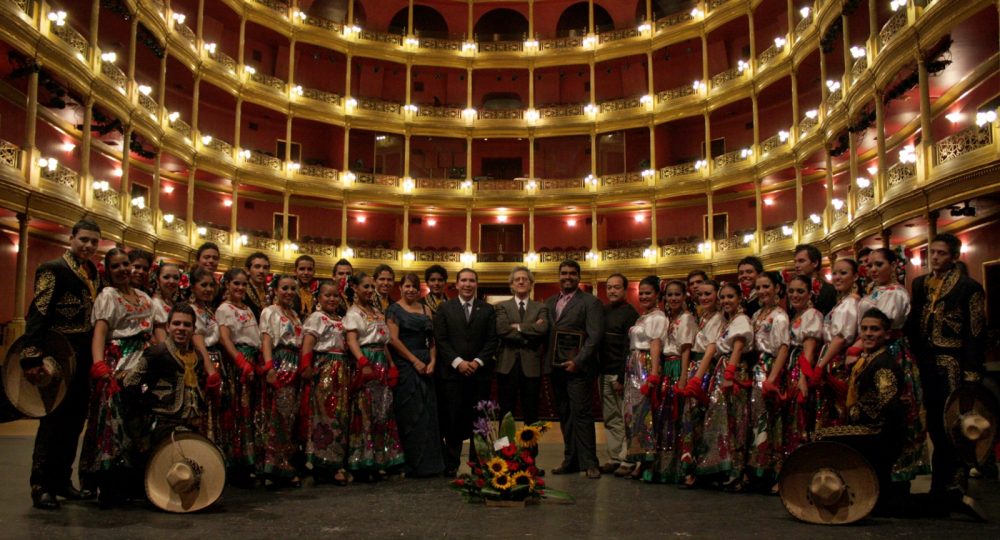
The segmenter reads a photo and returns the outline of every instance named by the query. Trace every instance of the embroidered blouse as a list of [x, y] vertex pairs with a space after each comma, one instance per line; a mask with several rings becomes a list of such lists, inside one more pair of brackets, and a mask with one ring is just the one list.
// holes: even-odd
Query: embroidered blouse
[[342, 353], [345, 348], [343, 321], [335, 319], [323, 311], [314, 311], [309, 316], [303, 325], [304, 332], [314, 336], [316, 340], [314, 351], [319, 352], [333, 352]]
[[106, 321], [109, 327], [108, 339], [119, 339], [131, 337], [147, 332], [152, 332], [152, 302], [147, 294], [137, 289], [133, 289], [138, 299], [136, 303], [131, 302], [117, 289], [113, 287], [105, 287], [96, 299], [92, 314], [92, 323], [102, 320]]
[[877, 308], [887, 315], [892, 322], [892, 330], [901, 330], [905, 324], [910, 308], [910, 295], [902, 285], [891, 284], [884, 286], [875, 286], [870, 293], [860, 300], [858, 304], [858, 325], [862, 316], [868, 309]]
[[763, 308], [756, 312], [753, 319], [754, 339], [754, 347], [757, 352], [776, 356], [781, 346], [790, 344], [789, 321], [787, 313], [780, 307], [776, 307], [770, 310]]
[[673, 319], [668, 319], [668, 324], [663, 339], [663, 356], [680, 356], [684, 345], [693, 345], [699, 330], [697, 322], [693, 314], [684, 310], [679, 316]]
[[191, 305], [195, 313], [195, 333], [204, 337], [206, 347], [213, 347], [218, 345], [220, 337], [219, 325], [215, 315], [212, 311], [204, 308], [193, 302]]
[[824, 326], [824, 340], [827, 344], [832, 343], [834, 338], [840, 337], [850, 344], [856, 339], [858, 331], [858, 301], [853, 295], [847, 295], [824, 317], [823, 328]]
[[662, 339], [668, 322], [664, 313], [660, 309], [656, 309], [640, 316], [634, 325], [629, 330], [630, 350], [650, 351], [652, 339]]
[[359, 346], [374, 345], [384, 345], [389, 342], [390, 337], [383, 313], [376, 312], [371, 316], [367, 314], [357, 305], [353, 305], [347, 312], [343, 320], [343, 327], [345, 331], [357, 331]]
[[724, 314], [720, 311], [716, 311], [709, 317], [699, 319], [699, 330], [695, 338], [694, 344], [692, 348], [693, 352], [704, 353], [708, 344], [713, 343], [717, 340], [722, 332], [725, 325]]
[[265, 308], [261, 314], [260, 328], [261, 334], [271, 335], [273, 347], [286, 347], [297, 348], [301, 347], [302, 326], [296, 314], [289, 317], [284, 314], [280, 306], [274, 305]]
[[247, 306], [240, 308], [227, 301], [222, 303], [216, 311], [216, 319], [219, 325], [229, 328], [231, 338], [234, 344], [251, 346], [259, 349], [261, 345], [261, 332], [256, 319], [251, 309]]
[[812, 338], [823, 341], [823, 315], [819, 310], [810, 307], [805, 311], [791, 323], [791, 345], [794, 347], [801, 347], [806, 339]]
[[741, 337], [748, 346], [753, 341], [754, 335], [752, 324], [750, 319], [745, 314], [741, 313], [733, 318], [718, 337], [716, 341], [717, 355], [728, 355], [733, 352], [735, 340]]

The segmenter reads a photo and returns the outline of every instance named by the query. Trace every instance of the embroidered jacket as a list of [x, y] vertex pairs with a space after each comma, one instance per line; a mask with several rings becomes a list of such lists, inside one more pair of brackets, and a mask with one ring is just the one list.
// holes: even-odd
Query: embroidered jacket
[[29, 308], [26, 320], [26, 334], [29, 345], [42, 347], [40, 340], [44, 339], [45, 331], [51, 329], [72, 338], [74, 334], [85, 334], [93, 331], [92, 316], [93, 306], [98, 292], [104, 287], [94, 262], [88, 260], [79, 261], [67, 250], [61, 257], [44, 263], [37, 268], [35, 276], [34, 298]]
[[957, 268], [953, 268], [940, 279], [934, 279], [932, 275], [919, 276], [913, 283], [912, 307], [907, 323], [907, 333], [919, 360], [925, 362], [937, 362], [939, 357], [948, 357], [957, 361], [959, 368], [968, 374], [981, 372], [986, 348], [986, 329], [985, 296], [982, 286], [974, 280], [962, 274]]

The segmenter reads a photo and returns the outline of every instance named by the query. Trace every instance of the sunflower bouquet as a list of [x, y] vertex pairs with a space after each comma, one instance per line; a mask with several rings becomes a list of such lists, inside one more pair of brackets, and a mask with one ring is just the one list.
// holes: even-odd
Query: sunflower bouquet
[[548, 423], [540, 422], [518, 428], [510, 412], [498, 421], [498, 406], [493, 401], [480, 401], [476, 407], [481, 416], [474, 423], [473, 442], [479, 462], [468, 462], [471, 471], [450, 482], [452, 488], [463, 493], [469, 502], [491, 501], [508, 501], [513, 502], [536, 501], [542, 498], [572, 502], [572, 497], [563, 492], [547, 488], [535, 464], [535, 452], [542, 434], [549, 428]]

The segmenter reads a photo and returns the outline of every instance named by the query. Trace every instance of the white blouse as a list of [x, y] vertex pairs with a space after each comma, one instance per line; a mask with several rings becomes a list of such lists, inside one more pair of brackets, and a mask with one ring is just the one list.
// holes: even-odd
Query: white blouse
[[286, 346], [294, 348], [299, 348], [301, 344], [302, 328], [301, 324], [298, 318], [295, 314], [290, 318], [284, 315], [280, 306], [274, 305], [265, 308], [261, 314], [260, 327], [261, 335], [266, 334], [272, 337], [272, 347]]
[[668, 323], [666, 316], [661, 310], [657, 309], [641, 315], [629, 330], [630, 346], [631, 350], [649, 351], [651, 347], [651, 343], [653, 339], [661, 339]]
[[860, 325], [860, 319], [866, 311], [872, 308], [877, 308], [887, 315], [892, 322], [892, 330], [901, 330], [904, 326], [910, 310], [910, 295], [902, 285], [893, 284], [885, 286], [877, 286], [866, 296], [858, 302], [858, 325]]
[[740, 337], [744, 340], [745, 346], [753, 341], [754, 335], [752, 324], [750, 319], [745, 314], [741, 313], [732, 319], [716, 340], [717, 355], [727, 355], [733, 352], [735, 340]]
[[793, 347], [801, 347], [806, 339], [813, 338], [822, 341], [824, 332], [823, 321], [823, 316], [821, 312], [814, 308], [809, 308], [791, 323], [791, 343]]
[[857, 336], [858, 330], [858, 305], [859, 301], [852, 295], [847, 295], [824, 317], [824, 341], [828, 344], [832, 343], [833, 339], [839, 336], [850, 344], [854, 342]]
[[247, 307], [239, 308], [229, 302], [223, 302], [216, 311], [216, 319], [219, 326], [224, 326], [229, 329], [231, 338], [234, 344], [248, 345], [259, 349], [261, 345], [261, 333], [256, 318], [251, 310]]
[[314, 311], [309, 316], [303, 325], [303, 331], [313, 336], [317, 339], [313, 351], [320, 352], [343, 352], [345, 347], [343, 322], [330, 317], [329, 315], [322, 311]]
[[693, 345], [699, 331], [695, 316], [689, 312], [685, 311], [681, 313], [681, 315], [668, 321], [667, 328], [663, 340], [663, 356], [680, 356], [684, 345]]
[[781, 346], [790, 344], [789, 319], [787, 314], [780, 306], [773, 309], [769, 310], [762, 308], [755, 313], [753, 318], [754, 340], [754, 347], [757, 352], [776, 356]]
[[699, 330], [695, 338], [694, 344], [692, 348], [692, 352], [704, 353], [708, 344], [713, 343], [718, 339], [725, 325], [724, 314], [720, 311], [716, 311], [712, 316], [707, 319], [699, 319]]
[[358, 334], [358, 341], [360, 346], [371, 345], [383, 345], [389, 343], [390, 337], [384, 316], [380, 313], [376, 312], [371, 318], [357, 305], [353, 305], [348, 310], [343, 320], [343, 327], [345, 331], [356, 331]]
[[152, 299], [152, 303], [151, 316], [153, 325], [166, 325], [173, 306], [167, 304], [160, 296], [154, 296]]
[[195, 319], [195, 333], [203, 336], [206, 347], [213, 347], [218, 345], [220, 337], [219, 325], [215, 316], [212, 312], [201, 307], [196, 304], [191, 304], [196, 316]]
[[106, 321], [109, 327], [108, 339], [118, 339], [132, 337], [144, 332], [152, 332], [152, 302], [147, 294], [137, 289], [133, 289], [138, 299], [137, 303], [131, 303], [115, 287], [105, 287], [96, 299], [92, 312], [92, 323], [102, 320]]

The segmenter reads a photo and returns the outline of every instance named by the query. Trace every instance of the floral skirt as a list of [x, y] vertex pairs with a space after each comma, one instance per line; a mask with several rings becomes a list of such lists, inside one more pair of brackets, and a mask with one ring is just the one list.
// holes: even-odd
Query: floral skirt
[[[750, 429], [749, 452], [747, 465], [750, 473], [760, 478], [775, 479], [783, 461], [783, 423], [784, 409], [781, 401], [771, 396], [765, 397], [763, 391], [763, 384], [767, 380], [775, 359], [773, 355], [761, 352], [751, 371], [752, 386], [750, 387], [749, 422]], [[783, 380], [778, 380], [779, 391], [783, 391]]]
[[747, 365], [743, 362], [738, 363], [735, 377], [737, 382], [728, 388], [722, 386], [725, 380], [724, 375], [729, 358], [726, 354], [718, 359], [709, 382], [708, 396], [709, 401], [705, 415], [701, 447], [704, 451], [699, 458], [696, 474], [701, 475], [723, 474], [732, 479], [739, 479], [745, 466], [748, 423], [748, 410], [749, 392], [738, 383], [747, 379]]
[[[693, 397], [689, 397], [682, 402], [679, 430], [678, 455], [680, 456], [680, 469], [683, 474], [690, 475], [695, 473], [697, 464], [706, 451], [703, 444], [703, 432], [706, 407], [702, 402]], [[690, 356], [690, 365], [688, 373], [689, 380], [695, 377], [704, 353], [692, 352]], [[701, 382], [702, 389], [707, 392], [715, 366], [710, 365]]]
[[925, 412], [923, 402], [923, 391], [920, 379], [920, 373], [905, 337], [898, 336], [888, 344], [889, 351], [896, 359], [903, 372], [903, 382], [900, 396], [906, 411], [905, 439], [902, 454], [893, 466], [892, 481], [909, 481], [922, 474], [928, 474], [930, 470], [926, 441], [927, 437]]
[[313, 377], [303, 387], [303, 401], [307, 403], [304, 436], [306, 459], [314, 468], [326, 473], [334, 473], [343, 467], [346, 459], [349, 438], [350, 386], [351, 375], [350, 369], [342, 352], [316, 352], [313, 362]]
[[[220, 373], [223, 379], [221, 398], [218, 412], [215, 439], [223, 453], [230, 467], [237, 466], [252, 467], [256, 461], [255, 450], [254, 403], [256, 394], [253, 380], [241, 381], [242, 372], [232, 359], [226, 357], [220, 367]], [[244, 344], [235, 344], [236, 348], [252, 366], [257, 364], [260, 353], [258, 348]]]
[[785, 404], [783, 424], [784, 432], [783, 454], [782, 460], [799, 447], [809, 441], [811, 432], [811, 426], [814, 416], [812, 410], [813, 401], [809, 399], [811, 396], [807, 389], [805, 397], [800, 403], [800, 394], [797, 390], [800, 377], [804, 374], [798, 363], [798, 358], [802, 352], [802, 347], [796, 347], [791, 350], [789, 358], [790, 368], [785, 370], [785, 387], [788, 399]]
[[[101, 379], [94, 382], [88, 407], [88, 415], [80, 462], [80, 470], [87, 473], [95, 473], [118, 468], [127, 468], [137, 464], [137, 449], [133, 441], [141, 439], [144, 430], [145, 416], [139, 411], [129, 409], [121, 392], [111, 393], [108, 379]], [[110, 340], [105, 347], [104, 361], [110, 368], [112, 375], [120, 382], [126, 366], [134, 367], [147, 347], [148, 339], [145, 333], [130, 337]]]
[[392, 391], [387, 384], [389, 365], [383, 345], [361, 346], [363, 355], [367, 357], [375, 378], [366, 382], [351, 395], [350, 427], [347, 465], [350, 470], [384, 471], [404, 463], [404, 457], [395, 420]]
[[651, 399], [658, 390], [650, 389], [649, 394], [643, 394], [640, 389], [646, 384], [652, 365], [652, 359], [649, 350], [632, 350], [625, 366], [623, 405], [623, 412], [626, 431], [627, 449], [626, 460], [630, 462], [654, 461], [656, 455], [657, 437], [654, 419], [654, 410]]
[[661, 483], [675, 483], [682, 477], [680, 463], [680, 447], [681, 415], [683, 403], [675, 389], [680, 377], [682, 365], [681, 356], [664, 357], [661, 367], [661, 376], [662, 382], [658, 391], [659, 402], [654, 414], [657, 439], [655, 460], [653, 466], [644, 473], [643, 480]]
[[[298, 385], [292, 384], [278, 388], [267, 382], [265, 376], [261, 376], [257, 382], [258, 398], [255, 419], [257, 437], [255, 443], [258, 458], [257, 462], [258, 472], [274, 478], [292, 478], [298, 473], [291, 462], [298, 448], [292, 437], [299, 405], [298, 396]], [[283, 345], [274, 349], [272, 355], [274, 369], [280, 378], [283, 373], [294, 372], [298, 370], [299, 350]]]
[[[846, 396], [840, 396], [833, 390], [829, 384], [825, 382], [813, 391], [814, 415], [814, 431], [829, 427], [843, 425], [849, 423], [846, 406]], [[830, 376], [843, 383], [844, 387], [848, 386], [851, 368], [846, 365], [846, 357], [842, 354], [838, 354], [832, 358], [825, 368]], [[826, 349], [825, 346], [819, 356], [821, 358], [825, 355]]]

